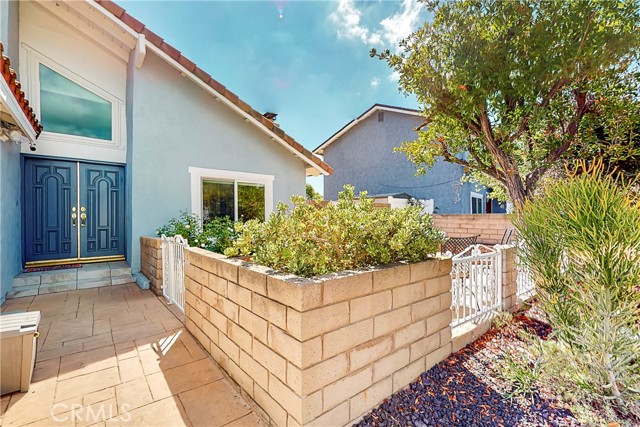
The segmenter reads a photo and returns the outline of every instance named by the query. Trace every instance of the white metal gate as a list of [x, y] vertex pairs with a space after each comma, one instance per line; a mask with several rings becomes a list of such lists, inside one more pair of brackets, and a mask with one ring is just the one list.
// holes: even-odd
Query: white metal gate
[[478, 244], [469, 247], [462, 252], [452, 257], [452, 269], [451, 273], [452, 283], [452, 327], [471, 321], [476, 320], [484, 316], [488, 317], [492, 311], [500, 309], [502, 301], [502, 253], [488, 246]]
[[184, 311], [184, 295], [185, 291], [184, 284], [184, 248], [189, 246], [186, 240], [180, 235], [169, 237], [161, 235], [162, 245], [163, 284], [163, 295], [167, 298], [168, 302], [174, 304]]
[[[535, 284], [530, 270], [526, 266], [522, 265], [518, 256], [516, 254], [517, 278], [516, 277], [517, 284], [517, 296], [519, 300], [525, 301], [527, 300], [536, 294]], [[521, 250], [518, 248], [518, 252]]]

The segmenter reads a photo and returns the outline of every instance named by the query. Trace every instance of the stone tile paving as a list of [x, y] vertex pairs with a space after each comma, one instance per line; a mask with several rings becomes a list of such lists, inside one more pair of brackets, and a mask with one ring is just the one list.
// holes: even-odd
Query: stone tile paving
[[37, 342], [37, 359], [30, 391], [2, 396], [0, 426], [158, 426], [266, 426], [223, 375], [219, 368], [186, 330], [177, 316], [159, 299], [149, 291], [139, 289], [135, 284], [129, 284], [7, 300], [1, 311], [41, 310], [40, 337]]

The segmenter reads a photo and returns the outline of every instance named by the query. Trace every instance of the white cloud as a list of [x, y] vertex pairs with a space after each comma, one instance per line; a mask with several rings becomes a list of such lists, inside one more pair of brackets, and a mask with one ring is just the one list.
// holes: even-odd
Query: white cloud
[[377, 88], [380, 84], [380, 79], [376, 77], [375, 77], [371, 80], [370, 84], [372, 88]]
[[388, 80], [392, 82], [398, 82], [400, 78], [400, 74], [398, 71], [394, 70], [388, 77]]
[[335, 11], [331, 13], [330, 19], [335, 26], [338, 37], [343, 38], [359, 40], [365, 44], [374, 45], [380, 45], [383, 41], [389, 44], [397, 45], [403, 39], [416, 30], [420, 21], [420, 14], [425, 6], [417, 0], [403, 0], [400, 10], [396, 13], [383, 19], [379, 23], [380, 28], [375, 30], [367, 28], [367, 26], [361, 22], [362, 13], [356, 6], [354, 0], [339, 0], [338, 5]]
[[365, 43], [376, 44], [380, 43], [380, 34], [370, 34], [370, 30], [361, 25], [361, 12], [355, 5], [353, 0], [339, 0], [337, 9], [330, 14], [330, 19], [336, 27], [338, 37], [352, 39], [357, 39]]
[[403, 0], [401, 11], [393, 15], [382, 20], [380, 23], [383, 29], [383, 35], [385, 40], [394, 45], [397, 45], [400, 41], [408, 36], [414, 31], [416, 30], [420, 21], [420, 14], [423, 8], [423, 4], [416, 1], [418, 0]]

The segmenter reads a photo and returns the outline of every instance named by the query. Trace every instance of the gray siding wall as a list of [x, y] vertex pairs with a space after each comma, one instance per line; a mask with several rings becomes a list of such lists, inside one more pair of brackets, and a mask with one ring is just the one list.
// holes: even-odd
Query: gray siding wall
[[470, 194], [473, 190], [484, 194], [485, 190], [477, 191], [474, 184], [460, 182], [464, 167], [439, 160], [425, 175], [415, 176], [416, 166], [402, 153], [393, 153], [394, 147], [400, 146], [402, 142], [415, 140], [418, 136], [414, 129], [422, 123], [422, 118], [404, 114], [384, 111], [384, 122], [378, 122], [377, 112], [355, 126], [324, 150], [324, 160], [334, 168], [334, 175], [324, 177], [324, 199], [335, 200], [345, 184], [355, 185], [356, 191], [366, 190], [371, 194], [384, 194], [405, 192], [419, 199], [433, 199], [438, 213], [470, 213]]
[[[20, 190], [21, 186], [20, 147], [12, 142], [0, 142], [0, 303], [4, 302], [6, 294], [12, 287], [13, 278], [21, 269], [21, 203]], [[15, 1], [0, 0], [0, 41], [4, 43], [5, 51], [12, 61], [12, 68], [18, 70], [18, 11], [19, 3]]]
[[128, 116], [128, 221], [130, 219], [128, 260], [134, 273], [140, 270], [139, 237], [153, 235], [156, 229], [183, 210], [191, 210], [191, 198], [189, 166], [274, 175], [274, 209], [277, 201], [289, 201], [292, 194], [305, 194], [305, 167], [302, 161], [238, 115], [148, 50], [142, 69], [136, 69], [130, 64], [127, 100]]

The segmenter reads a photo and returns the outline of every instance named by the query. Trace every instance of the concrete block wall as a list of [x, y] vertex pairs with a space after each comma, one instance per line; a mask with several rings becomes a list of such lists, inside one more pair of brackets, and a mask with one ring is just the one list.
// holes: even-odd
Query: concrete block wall
[[277, 273], [266, 268], [191, 247], [185, 253], [185, 321], [187, 328], [228, 374], [277, 426], [334, 426], [349, 425], [392, 394], [415, 380], [417, 376], [448, 356], [451, 351], [451, 299], [450, 258], [324, 276], [312, 279]]
[[517, 293], [517, 276], [518, 274], [516, 261], [517, 247], [515, 246], [500, 246], [499, 248], [502, 254], [502, 310], [505, 311], [516, 312], [521, 306], [521, 301], [518, 300]]
[[161, 239], [152, 237], [140, 237], [140, 245], [141, 249], [140, 264], [141, 271], [150, 283], [149, 288], [157, 295], [162, 295], [162, 283], [163, 279]]
[[492, 244], [498, 244], [500, 243], [506, 229], [513, 228], [509, 214], [437, 214], [433, 216], [433, 222], [434, 226], [444, 231], [448, 237], [463, 237], [479, 235], [477, 243]]

